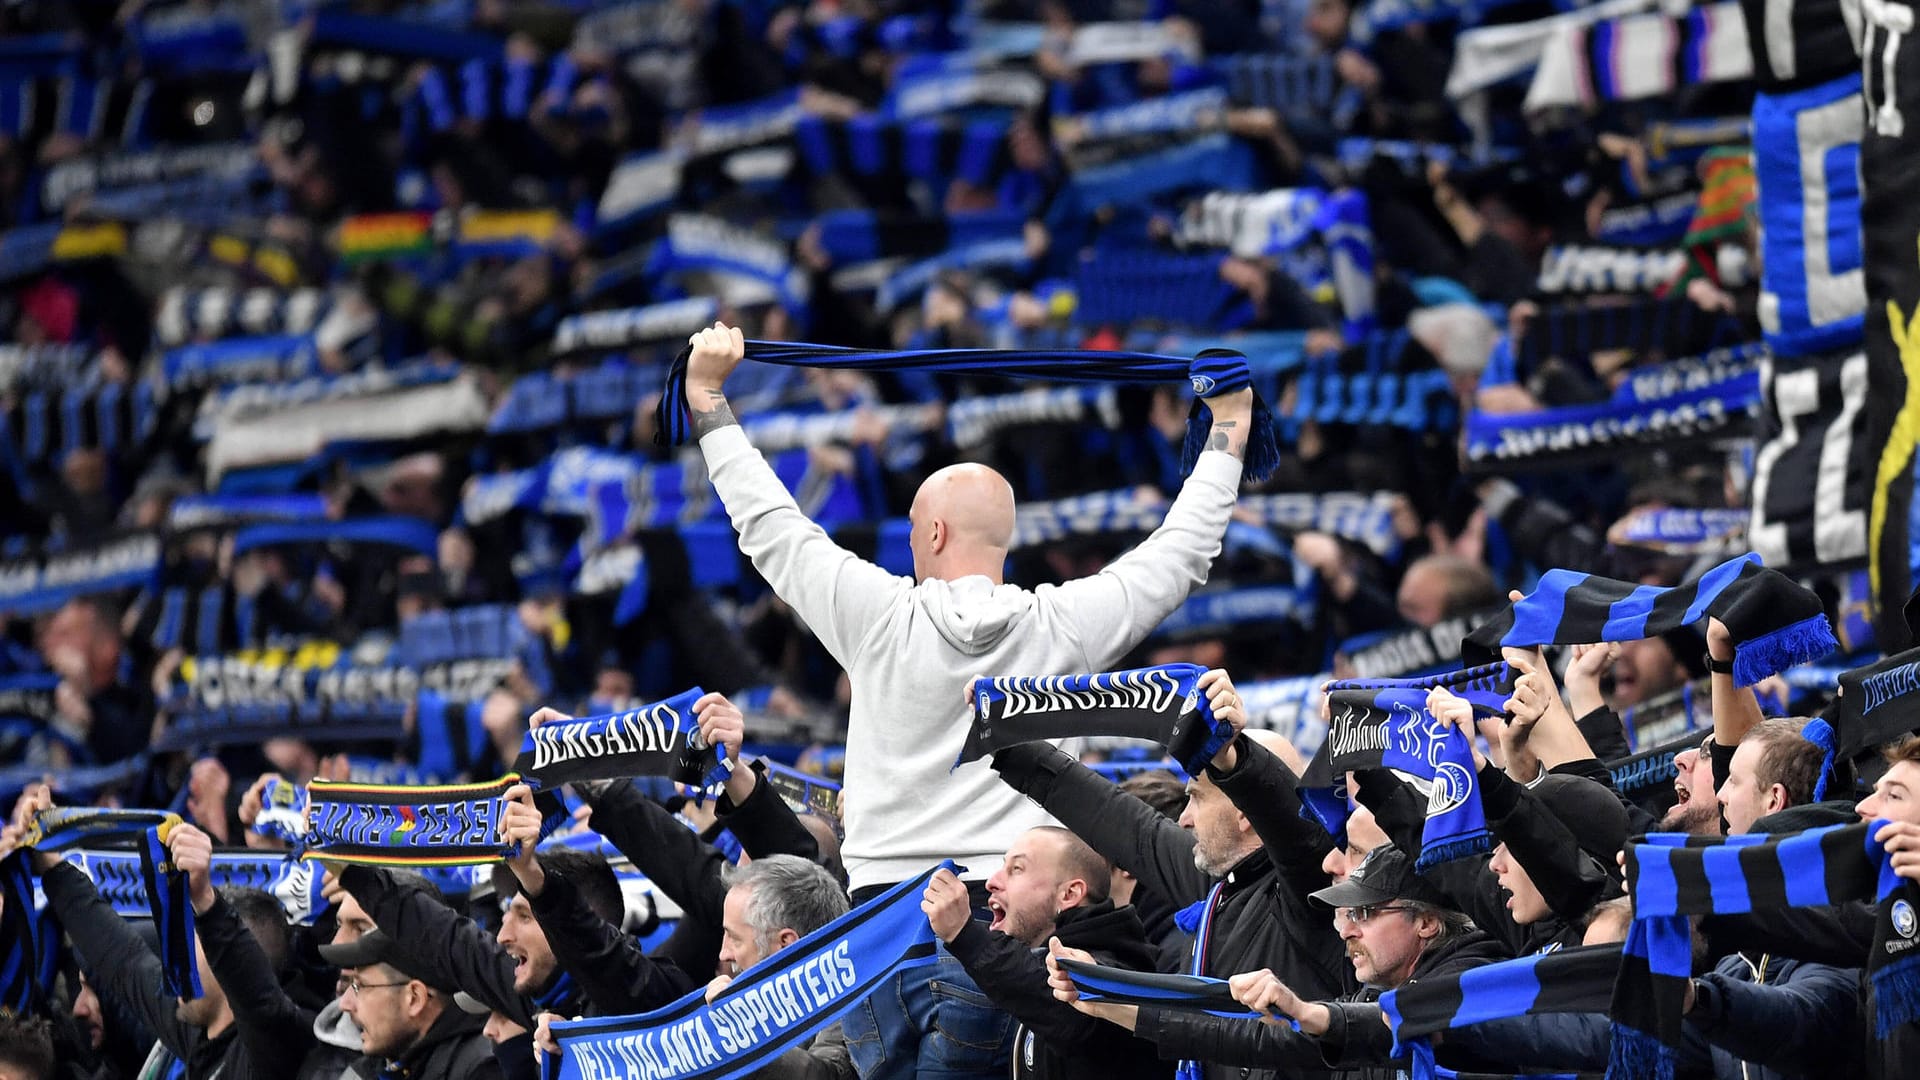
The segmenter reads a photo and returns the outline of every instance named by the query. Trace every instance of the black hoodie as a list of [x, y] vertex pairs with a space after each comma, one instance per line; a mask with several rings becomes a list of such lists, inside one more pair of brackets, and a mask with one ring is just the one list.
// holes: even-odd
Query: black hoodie
[[[1172, 1073], [1172, 1064], [1158, 1060], [1153, 1044], [1126, 1036], [1117, 1028], [1054, 999], [1048, 985], [1044, 949], [1035, 949], [978, 921], [969, 921], [948, 947], [984, 993], [1019, 1021], [1013, 1052], [1014, 1080], [1060, 1080], [1065, 1077], [1098, 1080], [1161, 1080]], [[1054, 933], [1066, 946], [1090, 952], [1101, 965], [1139, 971], [1154, 971], [1158, 957], [1133, 906], [1116, 907], [1105, 901], [1068, 909], [1058, 914]]]

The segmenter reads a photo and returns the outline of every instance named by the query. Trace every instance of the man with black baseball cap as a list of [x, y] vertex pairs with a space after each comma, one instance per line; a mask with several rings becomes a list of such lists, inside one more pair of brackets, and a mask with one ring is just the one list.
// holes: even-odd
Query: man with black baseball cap
[[[1584, 776], [1558, 772], [1542, 774], [1527, 787], [1490, 762], [1475, 743], [1473, 753], [1477, 785], [1488, 827], [1498, 844], [1490, 861], [1462, 859], [1435, 866], [1426, 881], [1514, 956], [1581, 944], [1594, 905], [1622, 893], [1613, 857], [1626, 843], [1629, 821], [1624, 805], [1613, 791]], [[1357, 795], [1400, 851], [1420, 851], [1428, 797], [1384, 768], [1358, 773]], [[1437, 690], [1430, 704], [1435, 718], [1458, 725], [1471, 741], [1475, 722], [1469, 703]], [[1586, 749], [1565, 710], [1547, 709], [1537, 719], [1541, 729], [1558, 724], [1571, 747]], [[1534, 688], [1558, 699], [1550, 681]]]
[[[1400, 1072], [1391, 1062], [1393, 1041], [1376, 1002], [1381, 994], [1430, 975], [1450, 974], [1510, 957], [1414, 872], [1412, 860], [1390, 844], [1373, 850], [1346, 880], [1310, 894], [1315, 907], [1330, 911], [1361, 989], [1332, 1002], [1306, 1002], [1268, 969], [1235, 976], [1230, 980], [1236, 999], [1278, 1021], [1270, 1024], [1223, 1024], [1209, 1028], [1209, 1037], [1189, 1045], [1176, 1037], [1181, 1028], [1164, 1024], [1167, 1010], [1081, 1001], [1056, 964], [1049, 963], [1056, 995], [1084, 1012], [1107, 1019], [1156, 1044], [1162, 1058], [1203, 1060], [1221, 1065], [1293, 1071], [1339, 1069], [1358, 1080], [1393, 1080]], [[1088, 961], [1087, 955], [1054, 946], [1054, 953]]]
[[408, 1080], [501, 1080], [502, 1073], [487, 1039], [481, 1033], [483, 1021], [454, 1005], [452, 988], [433, 986], [401, 969], [403, 952], [395, 940], [377, 927], [351, 942], [319, 946], [322, 958], [340, 967], [348, 981], [341, 1005], [362, 1029], [365, 1056], [354, 1068], [362, 1078], [404, 1077]]

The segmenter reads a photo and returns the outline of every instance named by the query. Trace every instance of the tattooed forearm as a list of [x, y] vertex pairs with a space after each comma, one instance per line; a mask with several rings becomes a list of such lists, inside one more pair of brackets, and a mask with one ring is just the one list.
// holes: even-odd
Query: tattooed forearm
[[705, 395], [707, 408], [703, 411], [697, 407], [690, 408], [693, 433], [696, 441], [707, 433], [738, 423], [723, 394], [716, 390], [690, 392]]
[[1207, 449], [1225, 452], [1237, 458], [1243, 457], [1244, 440], [1236, 438], [1236, 421], [1217, 421], [1213, 423], [1210, 437], [1206, 445]]

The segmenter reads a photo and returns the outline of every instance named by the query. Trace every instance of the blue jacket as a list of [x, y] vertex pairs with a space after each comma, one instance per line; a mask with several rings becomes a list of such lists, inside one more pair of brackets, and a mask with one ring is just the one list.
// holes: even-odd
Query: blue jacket
[[[1689, 1015], [1678, 1065], [1682, 1075], [1710, 1067], [1715, 1080], [1778, 1080], [1858, 1074], [1857, 1049], [1861, 1044], [1858, 1004], [1859, 970], [1761, 956], [1759, 967], [1734, 953], [1697, 980], [1697, 1001]], [[1452, 1067], [1496, 1067], [1514, 1070], [1605, 1070], [1610, 1046], [1610, 1023], [1603, 1014], [1543, 1014], [1494, 1021], [1447, 1033], [1439, 1048], [1439, 1059]]]

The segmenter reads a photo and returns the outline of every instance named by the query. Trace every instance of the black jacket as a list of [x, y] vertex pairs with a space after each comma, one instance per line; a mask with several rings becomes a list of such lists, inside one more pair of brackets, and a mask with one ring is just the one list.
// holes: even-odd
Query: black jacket
[[[350, 864], [340, 872], [339, 883], [357, 900], [377, 927], [396, 941], [399, 952], [396, 966], [430, 984], [463, 990], [531, 1031], [536, 1025], [535, 1014], [544, 1007], [570, 1017], [590, 1011], [586, 995], [577, 989], [543, 1005], [514, 989], [515, 961], [490, 933], [413, 884], [402, 882], [384, 869]], [[692, 989], [689, 979], [679, 992]]]
[[[1458, 859], [1430, 869], [1426, 881], [1442, 890], [1482, 930], [1500, 941], [1511, 955], [1527, 955], [1552, 946], [1577, 946], [1583, 942], [1584, 926], [1567, 915], [1584, 915], [1603, 895], [1608, 879], [1607, 871], [1582, 852], [1572, 831], [1502, 772], [1489, 765], [1478, 773], [1489, 827], [1526, 869], [1554, 916], [1524, 927], [1514, 922], [1505, 905], [1505, 893], [1485, 858]], [[1357, 798], [1375, 814], [1376, 822], [1398, 848], [1410, 856], [1419, 855], [1427, 800], [1387, 770], [1373, 769], [1358, 774]]]
[[[1308, 999], [1330, 999], [1352, 989], [1351, 968], [1328, 913], [1310, 906], [1306, 896], [1329, 883], [1320, 866], [1333, 843], [1323, 830], [1300, 817], [1294, 777], [1277, 756], [1242, 738], [1238, 765], [1230, 774], [1207, 774], [1250, 820], [1265, 846], [1242, 860], [1222, 881], [1203, 874], [1193, 863], [1194, 842], [1187, 831], [1056, 748], [1023, 755], [996, 755], [995, 766], [1006, 779], [1101, 853], [1179, 906], [1205, 899], [1215, 884], [1223, 884], [1200, 974], [1221, 978], [1267, 967]], [[1265, 1080], [1277, 1074], [1209, 1066], [1206, 1080], [1234, 1080], [1255, 1075]], [[1193, 1021], [1191, 1017], [1169, 1019], [1169, 1027]]]
[[[481, 1032], [485, 1018], [467, 1014], [448, 1000], [443, 1011], [425, 1035], [393, 1064], [392, 1074], [407, 1080], [502, 1080], [502, 1074], [491, 1045]], [[390, 1064], [381, 1058], [368, 1056], [360, 1059], [353, 1069], [364, 1080], [377, 1080]]]
[[[1164, 1080], [1172, 1071], [1143, 1039], [1124, 1037], [1116, 1028], [1056, 1000], [1049, 989], [1043, 949], [1035, 949], [978, 921], [970, 921], [947, 947], [984, 993], [1019, 1022], [1013, 1053], [1013, 1080]], [[1139, 971], [1155, 971], [1157, 956], [1133, 907], [1101, 902], [1062, 911], [1056, 921], [1055, 935], [1067, 946], [1088, 951], [1101, 965]]]
[[90, 879], [77, 867], [63, 862], [41, 876], [49, 905], [97, 979], [101, 997], [112, 997], [134, 1012], [170, 1053], [186, 1063], [188, 1080], [204, 1080], [217, 1072], [222, 1080], [277, 1080], [295, 1074], [312, 1043], [312, 1015], [299, 1010], [280, 987], [267, 958], [245, 926], [222, 899], [196, 920], [196, 928], [212, 969], [233, 1010], [235, 1022], [216, 1039], [176, 1018], [178, 1000], [166, 991], [159, 959], [96, 891]]
[[[595, 914], [570, 881], [551, 871], [541, 894], [528, 900], [561, 970], [570, 972], [589, 1000], [606, 1016], [642, 1012], [665, 1005], [706, 981], [717, 968], [722, 910], [727, 889], [721, 878], [726, 858], [665, 809], [623, 781], [589, 795], [593, 826], [684, 911], [670, 938], [649, 956], [634, 939]], [[819, 845], [769, 783], [762, 781], [739, 807], [722, 801], [723, 820], [751, 858], [784, 853], [817, 860]]]
[[[1163, 1057], [1273, 1070], [1288, 1077], [1331, 1070], [1347, 1080], [1396, 1080], [1402, 1068], [1392, 1063], [1392, 1035], [1382, 1020], [1377, 1000], [1382, 989], [1368, 986], [1345, 995], [1331, 1005], [1331, 1025], [1326, 1035], [1316, 1038], [1288, 1028], [1251, 1019], [1231, 1019], [1147, 1008], [1140, 1009], [1135, 1033], [1154, 1041]], [[1420, 956], [1408, 981], [1413, 983], [1424, 977], [1455, 974], [1485, 964], [1510, 958], [1510, 954], [1484, 932], [1468, 931], [1449, 938]]]

